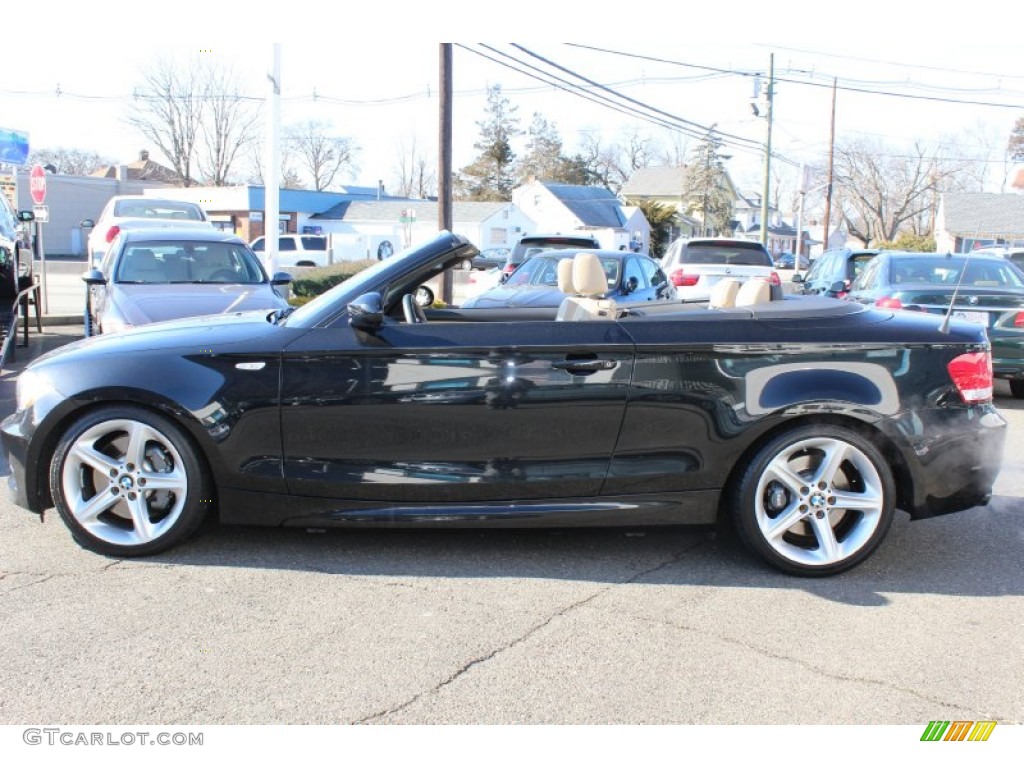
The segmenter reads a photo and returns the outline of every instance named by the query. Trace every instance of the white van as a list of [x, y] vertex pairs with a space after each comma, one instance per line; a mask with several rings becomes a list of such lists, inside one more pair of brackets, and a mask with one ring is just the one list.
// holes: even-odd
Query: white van
[[[281, 268], [327, 266], [329, 262], [328, 237], [324, 235], [296, 234], [279, 234], [278, 239], [278, 254], [277, 265]], [[249, 246], [262, 257], [265, 247], [265, 237], [258, 237]]]

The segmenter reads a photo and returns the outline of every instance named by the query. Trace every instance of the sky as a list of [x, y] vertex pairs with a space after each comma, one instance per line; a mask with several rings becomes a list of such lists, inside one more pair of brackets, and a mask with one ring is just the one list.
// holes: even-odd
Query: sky
[[[1024, 11], [984, 0], [971, 4], [971, 18], [990, 31], [971, 37], [940, 13], [891, 8], [877, 0], [843, 6], [840, 17], [817, 3], [731, 3], [719, 9], [653, 0], [639, 8], [620, 4], [601, 11], [593, 2], [543, 3], [531, 0], [482, 12], [480, 5], [427, 4], [398, 0], [368, 11], [337, 3], [290, 3], [262, 20], [252, 4], [206, 5], [183, 0], [174, 19], [150, 17], [140, 4], [101, 2], [88, 11], [42, 0], [36, 18], [53, 21], [7, 40], [0, 76], [0, 127], [28, 131], [32, 149], [63, 147], [95, 152], [119, 162], [133, 161], [144, 147], [160, 162], [156, 149], [125, 122], [145, 71], [159, 58], [219, 57], [235, 69], [247, 97], [266, 98], [275, 41], [281, 44], [282, 125], [317, 119], [358, 146], [356, 171], [343, 181], [372, 187], [379, 180], [392, 187], [401, 147], [414, 143], [437, 157], [439, 42], [500, 37], [521, 43], [456, 43], [453, 54], [454, 92], [453, 168], [472, 162], [489, 86], [499, 84], [526, 129], [536, 111], [556, 126], [569, 153], [589, 134], [611, 143], [633, 130], [668, 145], [674, 135], [691, 146], [712, 125], [727, 138], [723, 148], [732, 177], [752, 192], [760, 191], [767, 121], [750, 110], [757, 73], [763, 86], [772, 61], [776, 79], [772, 132], [775, 174], [795, 181], [800, 163], [821, 166], [828, 150], [833, 80], [836, 84], [836, 139], [879, 142], [897, 156], [915, 144], [954, 136], [974, 154], [1000, 153], [1017, 118], [1024, 117], [1024, 63], [1019, 42], [990, 32], [1024, 19]], [[990, 164], [995, 192], [1005, 169], [994, 159]]]

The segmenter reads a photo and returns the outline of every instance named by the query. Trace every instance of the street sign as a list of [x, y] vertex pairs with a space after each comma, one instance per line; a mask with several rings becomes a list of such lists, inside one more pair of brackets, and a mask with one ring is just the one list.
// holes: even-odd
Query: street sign
[[34, 205], [33, 207], [34, 221], [41, 223], [49, 223], [49, 207], [45, 205]]
[[46, 173], [41, 165], [37, 164], [32, 167], [30, 175], [30, 191], [32, 199], [36, 205], [43, 205], [46, 197]]

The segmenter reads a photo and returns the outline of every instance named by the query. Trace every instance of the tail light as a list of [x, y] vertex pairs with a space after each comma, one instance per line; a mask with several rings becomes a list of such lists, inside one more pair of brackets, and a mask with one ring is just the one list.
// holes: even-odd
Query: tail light
[[112, 242], [114, 238], [118, 235], [120, 231], [120, 227], [116, 225], [112, 225], [108, 230], [105, 239], [107, 243]]
[[770, 282], [773, 285], [781, 286], [781, 281], [778, 273], [773, 270], [771, 273]]
[[673, 284], [678, 287], [691, 287], [696, 285], [699, 280], [699, 274], [687, 274], [680, 268], [672, 272], [669, 278]]
[[517, 266], [508, 262], [503, 269], [503, 274], [507, 276], [514, 272]]
[[1024, 312], [1018, 312], [1015, 316], [1013, 324], [1014, 328], [1024, 328]]
[[903, 307], [902, 303], [898, 298], [885, 296], [887, 297], [881, 297], [875, 301], [875, 306], [880, 308], [897, 309], [902, 309]]
[[961, 397], [966, 404], [973, 404], [991, 401], [993, 397], [993, 372], [990, 352], [965, 353], [955, 358], [947, 364], [947, 369]]

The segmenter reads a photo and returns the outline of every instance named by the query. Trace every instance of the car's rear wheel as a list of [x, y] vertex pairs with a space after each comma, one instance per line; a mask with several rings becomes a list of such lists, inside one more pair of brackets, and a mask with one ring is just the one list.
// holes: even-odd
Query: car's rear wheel
[[1010, 380], [1009, 383], [1011, 394], [1016, 398], [1024, 398], [1024, 380]]
[[840, 573], [862, 562], [875, 551], [884, 538], [894, 518], [895, 486], [892, 472], [879, 450], [867, 439], [851, 429], [832, 425], [810, 425], [789, 430], [768, 442], [750, 460], [730, 501], [730, 511], [739, 534], [746, 545], [771, 565], [783, 571], [803, 576], [822, 576]]
[[106, 406], [79, 419], [64, 431], [50, 467], [50, 487], [56, 508], [77, 542], [86, 548], [102, 554], [123, 557], [151, 555], [178, 544], [195, 531], [212, 505], [211, 483], [190, 439], [169, 419], [144, 409], [128, 406]]

